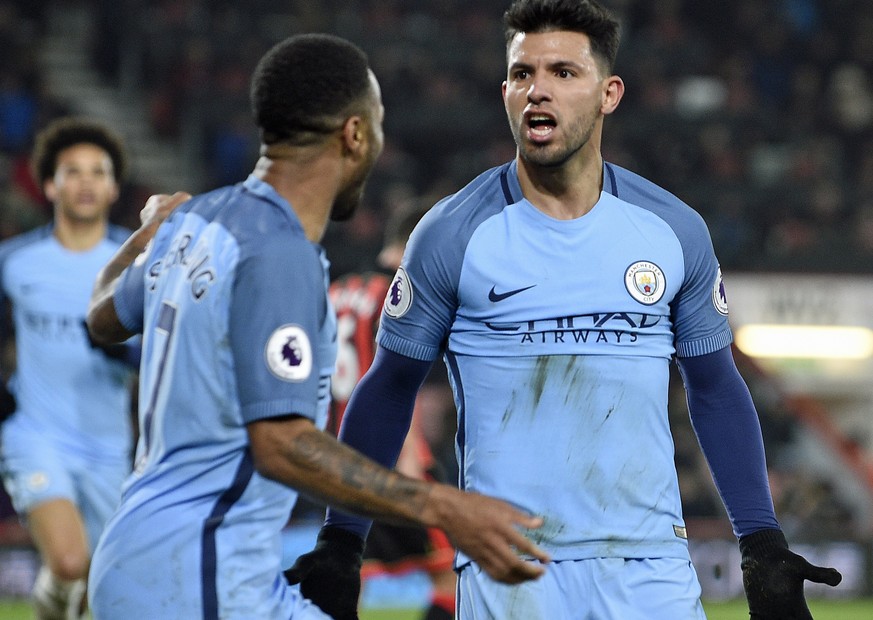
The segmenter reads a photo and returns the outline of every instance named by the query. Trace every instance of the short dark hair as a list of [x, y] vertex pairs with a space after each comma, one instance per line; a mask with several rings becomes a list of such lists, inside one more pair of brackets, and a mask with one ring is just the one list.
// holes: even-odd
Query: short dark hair
[[254, 119], [261, 132], [261, 139], [264, 144], [283, 142], [299, 145], [317, 142], [338, 128], [348, 114], [366, 110], [362, 104], [371, 90], [367, 56], [359, 47], [340, 37], [324, 34], [304, 34], [290, 37], [271, 48], [260, 60], [253, 75], [251, 87], [251, 102]]
[[613, 70], [620, 40], [620, 24], [617, 18], [608, 10], [592, 0], [515, 0], [504, 15], [504, 32], [507, 46], [518, 33], [540, 33], [555, 30], [563, 30], [584, 33], [590, 38], [592, 54], [605, 61], [605, 67], [610, 74]]
[[58, 153], [70, 147], [81, 144], [93, 144], [106, 152], [112, 161], [114, 175], [116, 182], [120, 182], [127, 174], [127, 158], [123, 141], [119, 135], [101, 123], [81, 117], [63, 117], [53, 121], [37, 134], [31, 160], [34, 175], [41, 186], [56, 173]]

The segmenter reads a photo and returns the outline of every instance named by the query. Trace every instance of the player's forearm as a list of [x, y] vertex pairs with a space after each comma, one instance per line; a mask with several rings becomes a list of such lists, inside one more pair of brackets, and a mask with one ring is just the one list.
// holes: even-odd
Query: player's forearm
[[371, 518], [402, 524], [436, 525], [440, 519], [432, 497], [436, 485], [413, 479], [389, 470], [317, 429], [307, 422], [309, 428], [299, 430], [281, 441], [274, 439], [280, 435], [273, 433], [273, 447], [259, 459], [258, 450], [254, 450], [258, 470], [263, 475], [294, 488], [309, 496], [343, 510]]
[[[340, 441], [354, 448], [383, 466], [390, 468], [394, 466], [408, 430], [417, 392], [430, 367], [431, 363], [412, 359], [385, 349], [380, 346], [369, 370], [355, 389], [345, 415], [340, 433]], [[339, 505], [331, 505], [327, 511], [326, 522], [354, 532], [362, 537], [366, 537], [371, 523], [368, 519], [343, 511]]]
[[116, 313], [113, 298], [121, 274], [146, 248], [149, 241], [154, 236], [154, 231], [145, 230], [141, 228], [133, 233], [120, 247], [116, 253], [98, 274], [90, 301], [86, 320], [88, 329], [93, 339], [102, 344], [118, 343], [128, 339], [132, 334], [121, 324]]
[[683, 371], [693, 426], [737, 536], [741, 536], [761, 529], [778, 528], [769, 487], [764, 449], [757, 413], [746, 385], [736, 369], [729, 348], [709, 355], [680, 360], [680, 367]]

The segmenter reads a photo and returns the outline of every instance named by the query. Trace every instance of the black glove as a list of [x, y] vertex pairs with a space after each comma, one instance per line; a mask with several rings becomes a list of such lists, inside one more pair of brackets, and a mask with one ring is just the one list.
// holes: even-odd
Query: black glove
[[8, 390], [5, 383], [0, 379], [0, 423], [1, 423], [10, 417], [17, 410], [17, 404], [15, 398]]
[[779, 529], [766, 529], [741, 537], [739, 543], [742, 559], [743, 584], [749, 607], [751, 620], [813, 620], [804, 597], [804, 580], [835, 586], [840, 583], [842, 576], [836, 569], [814, 566], [801, 556], [790, 551], [784, 535]]
[[300, 556], [292, 567], [283, 572], [290, 585], [299, 583], [302, 595], [313, 602], [326, 613], [336, 620], [358, 620], [357, 609], [361, 586], [360, 572], [361, 568], [365, 541], [355, 534], [336, 526], [324, 526], [319, 533], [313, 551]]

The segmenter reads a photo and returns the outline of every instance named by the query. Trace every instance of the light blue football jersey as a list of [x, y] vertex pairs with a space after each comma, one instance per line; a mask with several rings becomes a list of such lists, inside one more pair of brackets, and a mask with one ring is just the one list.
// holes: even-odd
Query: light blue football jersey
[[127, 328], [144, 333], [140, 396], [140, 434], [135, 469], [125, 486], [121, 507], [108, 525], [93, 560], [89, 586], [96, 617], [203, 618], [289, 618], [300, 599], [281, 576], [281, 529], [286, 523], [298, 493], [259, 475], [253, 467], [246, 426], [251, 421], [294, 413], [312, 418], [321, 429], [326, 424], [330, 379], [335, 363], [335, 316], [327, 298], [328, 264], [321, 247], [308, 241], [294, 212], [272, 187], [251, 176], [246, 182], [198, 196], [181, 206], [159, 230], [149, 250], [126, 271], [114, 299], [118, 317]]
[[97, 273], [110, 258], [130, 232], [122, 228], [110, 226], [106, 237], [90, 250], [79, 252], [66, 249], [53, 234], [53, 225], [49, 224], [0, 243], [0, 290], [3, 303], [11, 305], [16, 347], [16, 369], [10, 385], [17, 402], [17, 412], [3, 426], [3, 443], [12, 448], [29, 443], [27, 437], [35, 434], [70, 457], [102, 462], [129, 462], [133, 435], [130, 422], [129, 368], [117, 361], [112, 360], [89, 344], [84, 321]]
[[545, 519], [544, 526], [529, 535], [557, 560], [603, 557], [688, 557], [667, 407], [669, 367], [673, 356], [702, 355], [730, 345], [731, 337], [720, 271], [705, 224], [696, 212], [661, 188], [615, 165], [604, 164], [604, 188], [592, 211], [579, 218], [563, 222], [547, 216], [522, 197], [515, 162], [482, 173], [465, 188], [434, 206], [415, 230], [386, 301], [378, 341], [390, 351], [428, 361], [443, 353], [453, 387], [458, 415], [457, 450], [462, 488], [499, 497]]

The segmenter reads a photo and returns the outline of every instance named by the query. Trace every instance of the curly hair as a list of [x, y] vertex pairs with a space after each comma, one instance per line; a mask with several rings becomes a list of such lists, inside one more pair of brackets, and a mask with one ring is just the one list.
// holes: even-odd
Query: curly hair
[[515, 0], [504, 15], [504, 33], [507, 46], [518, 33], [540, 33], [555, 30], [562, 30], [583, 33], [589, 36], [592, 53], [603, 61], [608, 73], [613, 71], [620, 40], [620, 24], [616, 17], [608, 10], [592, 0]]
[[253, 75], [251, 87], [251, 100], [253, 116], [260, 130], [262, 142], [267, 145], [279, 142], [301, 145], [317, 142], [339, 128], [349, 114], [362, 113], [366, 110], [365, 103], [371, 91], [367, 56], [359, 47], [342, 38], [325, 34], [304, 34], [289, 37], [269, 50], [259, 62]]
[[128, 162], [123, 141], [119, 135], [104, 125], [88, 119], [75, 117], [65, 117], [52, 122], [37, 134], [31, 160], [34, 177], [41, 185], [54, 176], [56, 172], [58, 153], [72, 146], [82, 144], [93, 144], [106, 152], [112, 161], [114, 177], [118, 183], [126, 177]]

